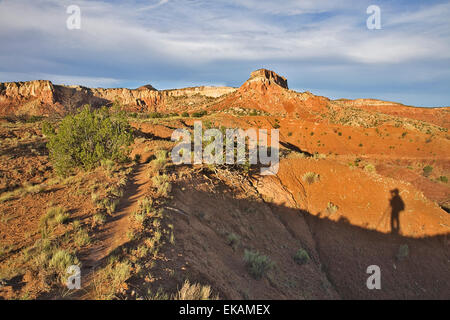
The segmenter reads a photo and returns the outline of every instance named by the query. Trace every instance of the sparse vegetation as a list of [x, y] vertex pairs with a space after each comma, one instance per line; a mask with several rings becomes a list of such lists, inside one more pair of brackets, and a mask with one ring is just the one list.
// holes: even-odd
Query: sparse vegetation
[[129, 262], [119, 262], [112, 259], [108, 265], [102, 269], [97, 272], [93, 281], [95, 289], [97, 299], [106, 300], [110, 300], [115, 298], [121, 287], [125, 282], [131, 275], [131, 266]]
[[165, 174], [160, 175], [159, 173], [152, 178], [153, 185], [157, 190], [157, 195], [161, 197], [167, 197], [171, 191], [171, 185], [169, 181], [169, 177]]
[[203, 111], [200, 111], [192, 113], [192, 117], [196, 118], [200, 118], [206, 115], [207, 115], [207, 111], [205, 110], [201, 110]]
[[176, 300], [216, 300], [219, 298], [216, 296], [212, 296], [211, 287], [205, 285], [201, 285], [197, 283], [192, 285], [187, 279], [183, 285], [181, 289], [177, 292], [174, 298]]
[[227, 244], [233, 248], [233, 250], [236, 250], [240, 243], [240, 237], [234, 233], [229, 233], [227, 237]]
[[333, 202], [328, 202], [327, 207], [326, 209], [328, 214], [331, 215], [338, 211], [338, 206], [332, 203]]
[[438, 181], [445, 183], [448, 183], [448, 178], [445, 176], [440, 176], [438, 179]]
[[433, 167], [429, 165], [428, 165], [424, 167], [423, 170], [423, 174], [426, 178], [427, 177], [432, 173], [433, 169]]
[[156, 153], [156, 157], [151, 163], [153, 171], [153, 172], [160, 173], [164, 172], [165, 169], [167, 165], [167, 151], [165, 150], [158, 150]]
[[294, 261], [298, 264], [302, 265], [308, 262], [310, 258], [306, 250], [302, 249], [299, 249], [295, 254], [293, 257]]
[[260, 279], [269, 271], [275, 266], [268, 256], [263, 255], [256, 251], [245, 250], [244, 255], [244, 260], [248, 269], [249, 273], [256, 279]]
[[80, 229], [75, 233], [74, 240], [75, 244], [79, 247], [82, 247], [88, 245], [91, 241], [88, 231], [82, 228], [78, 228]]
[[45, 233], [49, 227], [53, 227], [59, 224], [62, 224], [68, 221], [69, 217], [69, 215], [64, 208], [60, 207], [52, 207], [47, 210], [46, 214], [41, 217], [40, 224], [41, 231]]
[[303, 178], [303, 181], [311, 185], [312, 184], [320, 180], [320, 178], [319, 174], [312, 172], [308, 172], [304, 174], [302, 180]]

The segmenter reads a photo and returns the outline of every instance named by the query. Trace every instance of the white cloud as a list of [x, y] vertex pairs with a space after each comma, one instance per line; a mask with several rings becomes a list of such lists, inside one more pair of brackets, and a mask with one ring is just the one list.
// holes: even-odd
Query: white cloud
[[[405, 23], [423, 22], [430, 26], [430, 18], [441, 23], [445, 23], [449, 6], [440, 5], [398, 17], [394, 16], [383, 30], [368, 32], [363, 25], [366, 16], [342, 15], [329, 17], [319, 23], [314, 21], [304, 23], [301, 30], [294, 31], [283, 25], [283, 21], [263, 19], [256, 14], [251, 14], [244, 19], [242, 15], [216, 7], [203, 6], [201, 2], [170, 2], [163, 0], [140, 9], [159, 9], [157, 13], [136, 11], [134, 3], [117, 6], [99, 1], [78, 1], [82, 11], [82, 29], [74, 31], [65, 30], [65, 2], [53, 0], [37, 1], [8, 0], [0, 3], [0, 38], [29, 31], [55, 48], [43, 48], [58, 52], [64, 50], [81, 50], [85, 53], [120, 55], [126, 57], [133, 53], [140, 60], [147, 56], [159, 59], [167, 59], [183, 63], [198, 63], [230, 59], [307, 59], [314, 58], [344, 59], [361, 63], [398, 63], [419, 59], [450, 58], [450, 42], [447, 35], [431, 34], [426, 30], [409, 34], [400, 28]], [[246, 0], [238, 4], [250, 8], [280, 14], [327, 11], [345, 8], [341, 1], [287, 1], [280, 4], [270, 1]]]

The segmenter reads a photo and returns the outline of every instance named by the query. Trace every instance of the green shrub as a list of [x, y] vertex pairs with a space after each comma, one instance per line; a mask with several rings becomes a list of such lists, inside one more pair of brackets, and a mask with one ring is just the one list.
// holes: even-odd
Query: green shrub
[[157, 118], [162, 118], [165, 116], [161, 113], [157, 112], [151, 112], [148, 114], [148, 118], [156, 119]]
[[127, 159], [129, 152], [128, 147], [134, 140], [131, 127], [123, 113], [117, 113], [113, 114], [105, 107], [97, 110], [91, 111], [87, 104], [80, 112], [74, 115], [68, 115], [62, 120], [57, 130], [52, 125], [47, 122], [44, 123], [42, 129], [44, 134], [48, 137], [49, 141], [47, 145], [50, 153], [50, 158], [57, 173], [64, 176], [74, 168], [78, 167], [89, 170], [99, 166], [102, 160], [111, 160], [117, 162], [121, 162]]
[[256, 279], [260, 279], [269, 271], [274, 268], [274, 264], [268, 256], [263, 255], [256, 251], [251, 251], [245, 250], [244, 255], [244, 260], [248, 269], [249, 273]]
[[433, 167], [429, 165], [428, 165], [424, 167], [423, 170], [423, 174], [426, 178], [427, 177], [432, 173], [433, 169]]
[[293, 257], [294, 261], [299, 264], [301, 265], [306, 263], [308, 262], [310, 258], [307, 252], [303, 249], [299, 249]]
[[240, 237], [234, 233], [230, 233], [227, 237], [227, 244], [231, 246], [234, 249], [232, 250], [236, 250], [240, 243]]
[[445, 176], [440, 176], [438, 180], [444, 183], [448, 183], [448, 178]]
[[199, 118], [203, 117], [203, 116], [207, 115], [207, 111], [206, 110], [202, 110], [202, 111], [192, 113], [192, 117]]
[[184, 112], [180, 114], [182, 115], [180, 116], [185, 117], [189, 117], [189, 113], [188, 112]]

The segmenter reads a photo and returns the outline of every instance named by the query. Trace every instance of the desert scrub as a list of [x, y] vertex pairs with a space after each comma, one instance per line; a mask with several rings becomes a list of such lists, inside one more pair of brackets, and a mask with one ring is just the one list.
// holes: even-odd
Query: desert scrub
[[256, 251], [245, 250], [244, 255], [244, 261], [250, 274], [256, 279], [260, 279], [269, 271], [274, 268], [274, 264], [268, 256], [263, 255]]
[[192, 113], [192, 117], [199, 118], [203, 117], [203, 116], [207, 115], [207, 111], [205, 110], [201, 110], [203, 111], [200, 111]]
[[429, 165], [428, 165], [424, 167], [423, 170], [423, 174], [426, 178], [427, 177], [432, 173], [433, 169], [433, 167]]
[[67, 279], [67, 276], [66, 272], [68, 267], [74, 265], [78, 265], [79, 261], [76, 257], [67, 251], [62, 249], [58, 249], [60, 250], [55, 251], [48, 264], [51, 269], [59, 276], [61, 283], [65, 283]]
[[310, 258], [307, 252], [303, 249], [299, 249], [295, 254], [293, 257], [294, 261], [298, 264], [302, 265], [308, 262]]
[[100, 212], [98, 213], [96, 213], [93, 217], [93, 224], [96, 225], [103, 225], [106, 221], [106, 215]]
[[144, 214], [150, 215], [151, 212], [153, 208], [153, 201], [151, 198], [147, 197], [145, 197], [145, 198], [139, 201], [138, 203], [140, 210], [144, 211], [146, 213]]
[[157, 196], [163, 197], [167, 197], [169, 194], [171, 190], [171, 185], [169, 181], [169, 177], [165, 174], [162, 175], [158, 174], [152, 178], [153, 185], [157, 190]]
[[311, 185], [312, 184], [318, 181], [319, 181], [320, 177], [319, 174], [312, 172], [308, 172], [304, 174], [302, 180], [303, 178], [303, 181]]
[[41, 217], [40, 222], [40, 229], [43, 234], [47, 233], [49, 227], [53, 227], [59, 224], [63, 224], [69, 220], [69, 215], [64, 208], [60, 207], [52, 207], [47, 210], [46, 214]]
[[326, 210], [329, 215], [333, 214], [338, 211], [338, 206], [332, 203], [333, 202], [328, 202]]
[[129, 262], [122, 262], [114, 261], [114, 259], [111, 259], [108, 265], [102, 269], [97, 272], [94, 277], [93, 281], [96, 298], [102, 300], [110, 300], [116, 298], [116, 294], [120, 289], [125, 282], [131, 275], [131, 266]]
[[68, 252], [62, 249], [58, 249], [53, 255], [49, 262], [49, 267], [54, 268], [57, 272], [64, 273], [69, 266], [76, 264], [79, 264], [78, 259]]
[[87, 245], [91, 243], [91, 239], [87, 230], [83, 229], [84, 228], [79, 228], [77, 232], [75, 233], [74, 240], [75, 244], [79, 247], [82, 247]]
[[46, 185], [44, 184], [39, 184], [35, 185], [26, 185], [20, 188], [16, 189], [15, 190], [3, 193], [0, 197], [0, 203], [6, 202], [11, 200], [15, 198], [19, 198], [28, 194], [33, 194], [31, 195], [37, 194], [41, 192], [45, 189]]
[[116, 162], [122, 162], [128, 159], [129, 152], [128, 148], [134, 140], [132, 129], [123, 113], [112, 113], [106, 107], [97, 110], [91, 111], [87, 104], [80, 112], [74, 115], [69, 115], [64, 118], [57, 129], [52, 126], [49, 122], [44, 122], [42, 128], [43, 133], [48, 139], [47, 147], [49, 150], [50, 158], [57, 173], [61, 175], [67, 175], [74, 168], [78, 167], [86, 170], [90, 170], [100, 165], [102, 161], [110, 160]]
[[240, 237], [234, 233], [229, 233], [227, 237], [227, 244], [233, 248], [233, 250], [236, 250], [240, 243]]
[[438, 181], [445, 183], [448, 183], [448, 178], [445, 176], [440, 176], [438, 179]]
[[153, 171], [153, 172], [160, 173], [164, 172], [165, 169], [167, 165], [167, 151], [165, 150], [160, 150], [156, 152], [156, 158], [151, 163]]
[[374, 165], [369, 163], [370, 164], [367, 164], [364, 168], [365, 171], [370, 172], [376, 172], [376, 169]]
[[174, 295], [174, 300], [218, 300], [218, 296], [212, 296], [211, 287], [206, 285], [201, 285], [197, 283], [192, 285], [187, 279], [183, 285], [181, 289]]

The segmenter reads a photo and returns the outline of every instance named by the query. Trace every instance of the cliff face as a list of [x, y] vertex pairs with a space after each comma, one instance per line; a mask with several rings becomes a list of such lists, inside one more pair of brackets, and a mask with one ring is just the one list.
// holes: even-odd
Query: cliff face
[[250, 86], [253, 84], [259, 84], [259, 85], [263, 84], [267, 86], [269, 86], [275, 84], [285, 89], [288, 89], [288, 84], [287, 79], [281, 76], [280, 76], [274, 72], [266, 69], [260, 69], [251, 73], [249, 80], [243, 85]]
[[126, 110], [136, 112], [166, 111], [172, 108], [168, 104], [168, 100], [179, 98], [189, 98], [195, 96], [199, 96], [205, 98], [217, 98], [236, 90], [235, 88], [225, 87], [199, 87], [180, 89], [158, 91], [150, 85], [146, 85], [136, 89], [116, 88], [112, 89], [94, 88], [89, 88], [81, 86], [72, 86], [54, 85], [49, 81], [38, 80], [36, 81], [20, 82], [0, 83], [0, 115], [42, 115], [46, 116], [57, 115], [62, 115], [75, 110], [85, 104], [89, 104], [96, 108], [105, 105], [110, 105], [116, 100], [125, 106]]
[[342, 99], [334, 101], [343, 106], [349, 106], [373, 112], [377, 112], [398, 117], [408, 118], [416, 120], [428, 122], [448, 129], [450, 128], [450, 108], [425, 108], [406, 106], [402, 104], [398, 103], [373, 99], [359, 99], [351, 100]]

